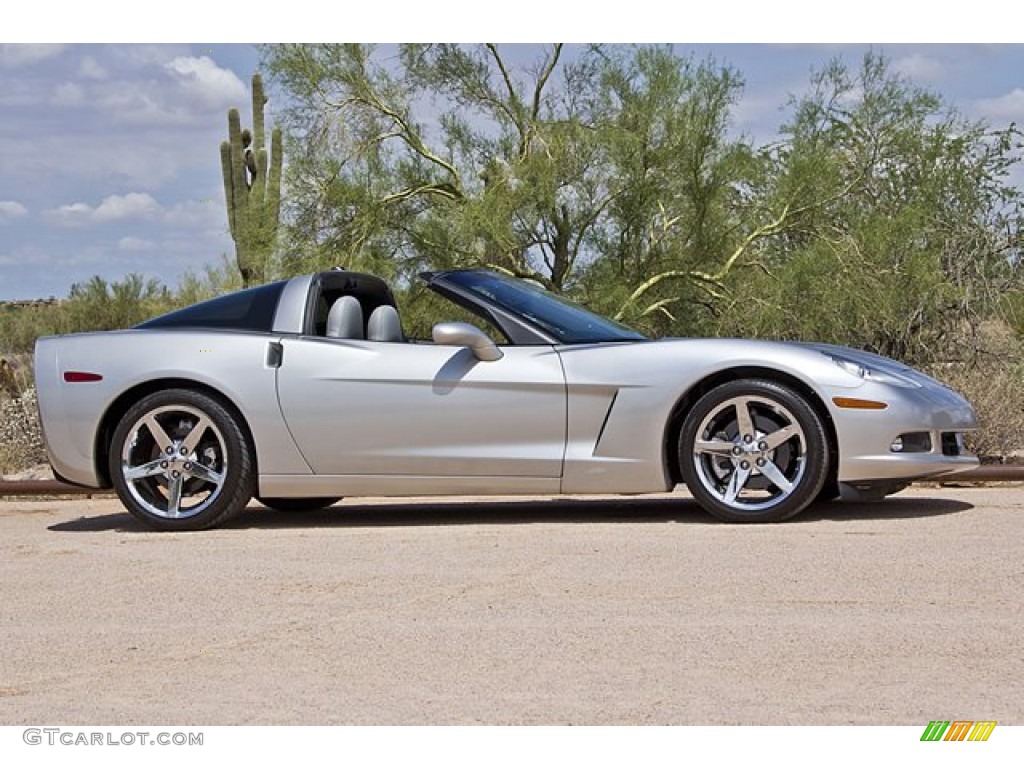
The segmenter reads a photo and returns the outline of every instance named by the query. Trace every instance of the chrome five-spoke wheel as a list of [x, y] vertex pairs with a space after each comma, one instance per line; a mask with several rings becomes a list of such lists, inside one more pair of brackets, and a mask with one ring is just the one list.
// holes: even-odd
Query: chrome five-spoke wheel
[[690, 491], [698, 502], [713, 515], [728, 521], [776, 521], [792, 517], [814, 501], [825, 483], [828, 473], [828, 442], [820, 417], [800, 394], [772, 381], [744, 380], [721, 385], [702, 397], [687, 416], [680, 434], [679, 455], [681, 473]]
[[131, 513], [148, 524], [162, 529], [195, 530], [219, 523], [245, 506], [253, 492], [250, 451], [246, 440], [233, 417], [219, 402], [204, 394], [187, 390], [170, 390], [149, 395], [126, 413], [115, 432], [110, 449], [110, 464], [115, 488], [126, 507]]

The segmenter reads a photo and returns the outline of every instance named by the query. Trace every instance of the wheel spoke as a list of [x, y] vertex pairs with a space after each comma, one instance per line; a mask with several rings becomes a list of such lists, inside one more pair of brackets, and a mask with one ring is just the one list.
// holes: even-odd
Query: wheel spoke
[[127, 465], [123, 469], [124, 479], [130, 482], [157, 475], [163, 474], [166, 470], [160, 465], [165, 462], [162, 458], [132, 467]]
[[694, 446], [694, 452], [697, 454], [709, 454], [725, 456], [731, 456], [734, 446], [734, 442], [723, 440], [696, 440]]
[[157, 445], [160, 449], [162, 453], [166, 453], [168, 448], [173, 447], [173, 442], [167, 434], [157, 419], [155, 414], [150, 414], [145, 418], [144, 423], [150, 432]]
[[737, 401], [735, 406], [739, 436], [742, 439], [749, 435], [752, 439], [756, 433], [753, 419], [749, 407], [750, 399], [743, 398]]
[[210, 420], [203, 414], [181, 443], [179, 448], [183, 449], [183, 455], [191, 455], [194, 451], [206, 429], [211, 425]]
[[224, 472], [219, 473], [200, 463], [194, 462], [189, 469], [183, 471], [190, 476], [213, 484], [220, 487], [224, 480]]
[[724, 494], [724, 502], [731, 504], [735, 503], [740, 493], [743, 489], [751, 475], [751, 471], [749, 467], [745, 468], [737, 466], [730, 477], [729, 482]]
[[790, 439], [801, 434], [797, 426], [793, 424], [790, 424], [764, 436], [762, 439], [772, 451]]
[[179, 515], [183, 486], [183, 479], [180, 474], [177, 476], [172, 476], [169, 481], [168, 487], [167, 508], [167, 513], [169, 517], [178, 517]]
[[766, 461], [764, 465], [759, 468], [762, 474], [766, 477], [781, 491], [785, 494], [789, 493], [793, 487], [792, 483], [784, 475], [777, 465], [770, 461]]

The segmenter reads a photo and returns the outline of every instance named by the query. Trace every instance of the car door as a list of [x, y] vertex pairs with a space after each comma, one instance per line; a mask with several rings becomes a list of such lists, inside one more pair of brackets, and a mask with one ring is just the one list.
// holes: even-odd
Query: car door
[[475, 476], [561, 477], [566, 431], [566, 385], [559, 356], [551, 346], [504, 346], [501, 360], [478, 361], [469, 348], [429, 344], [296, 337], [284, 339], [277, 387], [282, 413], [297, 444], [316, 474], [334, 475]]

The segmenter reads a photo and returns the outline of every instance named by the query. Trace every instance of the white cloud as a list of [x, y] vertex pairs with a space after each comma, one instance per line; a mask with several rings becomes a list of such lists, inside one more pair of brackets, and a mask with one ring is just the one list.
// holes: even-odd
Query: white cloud
[[946, 66], [938, 59], [920, 54], [895, 59], [892, 64], [893, 69], [898, 73], [911, 80], [928, 83], [938, 82], [947, 72]]
[[223, 120], [221, 113], [231, 106], [243, 106], [249, 99], [247, 88], [233, 71], [219, 67], [210, 57], [174, 56], [168, 59], [166, 50], [161, 61], [152, 61], [149, 56], [153, 51], [143, 50], [140, 54], [147, 63], [132, 76], [111, 80], [94, 81], [87, 84], [90, 101], [94, 102], [96, 110], [117, 122], [135, 127], [197, 126]]
[[[80, 227], [88, 225], [102, 225], [114, 222], [146, 222], [162, 231], [188, 231], [195, 236], [218, 237], [227, 230], [226, 216], [223, 205], [212, 199], [207, 201], [187, 200], [164, 206], [147, 193], [133, 192], [123, 195], [109, 195], [96, 206], [81, 201], [62, 205], [43, 214], [49, 221], [63, 227]], [[126, 235], [116, 244], [120, 250], [151, 250], [155, 243], [132, 235]]]
[[0, 67], [7, 69], [12, 69], [31, 65], [59, 55], [66, 46], [59, 44], [0, 44]]
[[121, 196], [113, 195], [106, 197], [94, 211], [93, 216], [96, 220], [102, 222], [114, 220], [133, 218], [148, 218], [159, 212], [160, 206], [149, 194], [136, 192]]
[[86, 102], [84, 89], [78, 84], [71, 82], [65, 82], [56, 87], [51, 103], [57, 106], [66, 107], [79, 106]]
[[161, 210], [160, 205], [149, 194], [135, 192], [124, 195], [112, 195], [105, 198], [95, 207], [83, 202], [77, 202], [61, 206], [48, 212], [48, 218], [64, 226], [74, 226], [90, 223], [104, 223], [121, 220], [153, 219]]
[[91, 216], [93, 210], [91, 206], [81, 202], [71, 204], [63, 205], [55, 209], [48, 211], [44, 214], [45, 218], [54, 222], [62, 226], [78, 226], [87, 223]]
[[7, 219], [19, 218], [27, 215], [28, 209], [22, 204], [16, 201], [11, 201], [0, 201], [0, 220]]
[[[111, 45], [86, 48], [71, 46], [54, 63], [16, 72], [18, 76], [0, 76], [0, 111], [4, 115], [0, 131], [0, 167], [8, 189], [54, 184], [54, 193], [38, 209], [50, 209], [49, 223], [84, 223], [89, 218], [72, 214], [56, 219], [56, 210], [62, 203], [82, 201], [94, 206], [109, 191], [134, 190], [162, 197], [170, 184], [179, 184], [169, 199], [185, 198], [184, 185], [219, 174], [218, 147], [225, 134], [227, 108], [237, 106], [248, 112], [248, 86], [217, 57], [200, 53], [191, 56], [186, 45]], [[197, 198], [209, 196], [205, 190], [195, 192]], [[0, 191], [0, 198], [14, 194]]]
[[93, 56], [85, 56], [81, 61], [79, 65], [78, 72], [79, 76], [86, 79], [99, 80], [106, 79], [108, 75], [107, 70], [101, 65], [97, 61]]
[[[33, 73], [0, 81], [0, 106], [23, 109], [44, 104], [61, 107], [88, 106], [91, 121], [121, 124], [136, 130], [140, 127], [158, 127], [163, 130], [179, 126], [197, 127], [223, 121], [226, 110], [231, 106], [244, 107], [250, 100], [248, 88], [234, 72], [218, 65], [211, 57], [184, 55], [181, 46], [110, 46], [67, 63], [57, 81], [48, 72]], [[13, 67], [31, 59], [27, 46], [0, 47], [0, 69]], [[51, 48], [45, 48], [34, 56], [52, 55]]]
[[973, 104], [973, 112], [984, 116], [991, 121], [1024, 121], [1024, 88], [1015, 88], [1014, 90], [999, 97], [979, 100]]
[[215, 108], [226, 104], [244, 102], [248, 97], [246, 87], [234, 72], [218, 67], [214, 61], [207, 56], [197, 57], [179, 56], [164, 65], [165, 70], [171, 73], [177, 81], [183, 93], [204, 107]]

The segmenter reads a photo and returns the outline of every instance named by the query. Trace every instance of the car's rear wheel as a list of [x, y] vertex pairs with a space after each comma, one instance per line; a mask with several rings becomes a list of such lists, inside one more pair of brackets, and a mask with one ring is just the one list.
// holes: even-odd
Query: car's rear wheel
[[203, 393], [185, 389], [171, 389], [151, 394], [129, 409], [116, 428], [110, 445], [109, 459], [113, 484], [122, 502], [131, 514], [148, 525], [163, 530], [200, 530], [219, 524], [246, 507], [255, 490], [253, 451], [235, 417], [217, 400]]
[[828, 439], [821, 418], [803, 396], [790, 388], [769, 380], [752, 379], [735, 381], [718, 386], [700, 399], [686, 417], [679, 438], [680, 470], [687, 487], [701, 506], [717, 518], [731, 522], [774, 522], [791, 518], [816, 500], [827, 482], [829, 467]]
[[341, 500], [341, 497], [292, 498], [272, 498], [258, 497], [258, 502], [271, 509], [283, 512], [310, 512], [320, 510], [331, 506]]

